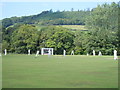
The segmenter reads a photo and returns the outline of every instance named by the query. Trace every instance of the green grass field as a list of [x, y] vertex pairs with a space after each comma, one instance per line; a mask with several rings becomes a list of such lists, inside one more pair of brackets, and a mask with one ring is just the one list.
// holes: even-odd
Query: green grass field
[[61, 25], [62, 27], [70, 29], [83, 30], [89, 30], [84, 26], [86, 25]]
[[[72, 29], [75, 30], [73, 29], [78, 30], [88, 30], [85, 25], [53, 25], [56, 26], [61, 26], [68, 29]], [[36, 25], [37, 29], [39, 30], [44, 27], [45, 27], [47, 26], [40, 25]]]
[[67, 57], [59, 56], [50, 56], [52, 57], [45, 56], [38, 56], [37, 58], [33, 57], [36, 55], [29, 55], [31, 56], [25, 55], [16, 55], [11, 54], [11, 55], [3, 56], [3, 75], [3, 88], [118, 88], [118, 63], [117, 59], [116, 61], [113, 60], [113, 56], [88, 56], [79, 56], [81, 55], [75, 56], [65, 56]]

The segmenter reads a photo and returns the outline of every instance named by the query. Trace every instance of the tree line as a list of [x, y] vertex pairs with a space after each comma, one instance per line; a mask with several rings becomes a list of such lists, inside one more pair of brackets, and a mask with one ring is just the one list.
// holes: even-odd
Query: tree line
[[[108, 4], [99, 5], [95, 8], [94, 8], [90, 11], [77, 11], [56, 12], [52, 12], [52, 10], [43, 12], [39, 15], [36, 15], [36, 17], [41, 16], [38, 18], [42, 18], [42, 16], [47, 17], [42, 19], [46, 21], [44, 22], [40, 19], [36, 20], [37, 19], [34, 19], [32, 20], [36, 22], [33, 24], [28, 24], [32, 22], [26, 23], [11, 24], [10, 23], [8, 20], [7, 24], [8, 22], [9, 24], [5, 25], [2, 27], [3, 31], [2, 30], [3, 40], [2, 44], [3, 52], [5, 48], [11, 53], [27, 53], [27, 49], [31, 49], [32, 53], [35, 53], [37, 49], [38, 50], [39, 50], [44, 47], [48, 47], [54, 48], [54, 54], [62, 54], [64, 49], [65, 50], [66, 50], [68, 55], [73, 49], [75, 52], [75, 54], [85, 54], [87, 53], [92, 54], [92, 50], [94, 50], [98, 53], [100, 51], [105, 55], [112, 55], [114, 49], [118, 49], [119, 45], [119, 39], [118, 41], [119, 36], [118, 32], [118, 13], [119, 7], [118, 3], [114, 3]], [[57, 19], [59, 22], [58, 24], [56, 22], [56, 25], [60, 25], [64, 22], [65, 24], [66, 19], [70, 17], [74, 17], [75, 13], [77, 13], [78, 12], [82, 12], [86, 13], [86, 14], [83, 21], [81, 18], [80, 22], [83, 22], [88, 29], [88, 31], [78, 31], [72, 32], [71, 30], [64, 28], [60, 26], [55, 26], [54, 23]], [[75, 18], [72, 20], [77, 23], [75, 24], [81, 24], [76, 21], [77, 17], [80, 17], [81, 15], [76, 14]], [[42, 28], [38, 30], [37, 26], [36, 28], [36, 24], [47, 25], [44, 27], [40, 27]], [[67, 18], [58, 18], [59, 16], [64, 17], [59, 13], [65, 13], [67, 12], [66, 17]], [[70, 23], [73, 23], [72, 21], [68, 21], [70, 22], [69, 24], [71, 25]], [[48, 18], [47, 14], [51, 16]], [[52, 15], [53, 15], [55, 19], [53, 19]], [[72, 15], [69, 16], [70, 12]], [[53, 24], [48, 24], [50, 22]], [[4, 18], [3, 22], [5, 20]], [[62, 19], [64, 20], [62, 21], [61, 21]], [[47, 23], [47, 24], [44, 23], [48, 22]], [[40, 20], [41, 20], [41, 22], [39, 21]], [[55, 16], [56, 14], [56, 18]]]

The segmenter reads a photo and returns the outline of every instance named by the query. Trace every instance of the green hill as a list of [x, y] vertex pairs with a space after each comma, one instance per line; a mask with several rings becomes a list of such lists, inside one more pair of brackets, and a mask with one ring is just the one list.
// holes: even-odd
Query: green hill
[[42, 13], [36, 15], [26, 16], [20, 17], [16, 17], [6, 18], [2, 20], [2, 24], [4, 28], [5, 26], [5, 28], [12, 25], [17, 24], [28, 24], [43, 25], [85, 25], [85, 20], [87, 16], [88, 16], [90, 11], [81, 11], [83, 10], [79, 11], [60, 11], [62, 12], [58, 11], [54, 12], [51, 10], [47, 11], [43, 11]]

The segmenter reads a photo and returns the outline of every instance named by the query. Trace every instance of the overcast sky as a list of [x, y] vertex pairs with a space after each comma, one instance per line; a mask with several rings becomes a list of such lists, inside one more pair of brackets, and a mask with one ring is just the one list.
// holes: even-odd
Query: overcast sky
[[[53, 2], [53, 0], [52, 1], [50, 0], [45, 0], [39, 1], [41, 0], [37, 1], [39, 0], [29, 0], [29, 2], [26, 0], [23, 1], [23, 0], [18, 1], [20, 0], [13, 1], [15, 0], [11, 0], [5, 1], [7, 0], [2, 0], [2, 2], [0, 4], [1, 8], [2, 7], [0, 11], [1, 11], [0, 19], [7, 18], [15, 16], [19, 17], [20, 16], [25, 16], [38, 14], [42, 12], [43, 11], [52, 9], [54, 11], [61, 10], [59, 11], [67, 10], [65, 11], [69, 10], [70, 12], [71, 8], [74, 8], [74, 10], [83, 10], [88, 8], [92, 9], [90, 8], [95, 8], [98, 4], [109, 3], [109, 4], [114, 1], [117, 2], [117, 0], [102, 0], [104, 1], [100, 0], [78, 0], [80, 1], [76, 0], [72, 1], [70, 0], [66, 2], [65, 0], [64, 1], [62, 0], [57, 0]], [[47, 2], [42, 2], [45, 1]]]

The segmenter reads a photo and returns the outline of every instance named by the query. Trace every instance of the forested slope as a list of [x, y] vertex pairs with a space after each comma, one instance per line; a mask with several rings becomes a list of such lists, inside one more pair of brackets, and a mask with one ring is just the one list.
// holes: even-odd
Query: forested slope
[[81, 11], [83, 10], [79, 11], [60, 11], [62, 12], [58, 11], [54, 12], [51, 10], [47, 11], [43, 11], [42, 13], [35, 15], [30, 16], [16, 17], [6, 18], [2, 20], [3, 27], [5, 27], [5, 28], [11, 25], [18, 24], [16, 23], [23, 24], [33, 24], [48, 25], [83, 25], [85, 24], [85, 20], [86, 16], [88, 16], [90, 12], [91, 11]]

